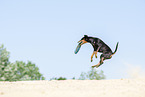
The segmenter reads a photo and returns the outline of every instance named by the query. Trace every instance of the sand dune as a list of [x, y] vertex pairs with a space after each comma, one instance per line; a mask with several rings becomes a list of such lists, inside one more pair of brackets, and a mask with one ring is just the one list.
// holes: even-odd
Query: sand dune
[[116, 79], [114, 80], [74, 80], [56, 81], [27, 81], [9, 82], [0, 82], [0, 97], [145, 97], [145, 79]]

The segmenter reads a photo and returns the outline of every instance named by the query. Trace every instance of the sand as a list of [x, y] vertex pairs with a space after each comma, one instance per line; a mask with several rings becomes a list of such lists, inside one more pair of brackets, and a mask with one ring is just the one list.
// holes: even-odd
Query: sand
[[115, 79], [113, 80], [72, 80], [58, 81], [52, 80], [54, 81], [27, 81], [9, 82], [0, 82], [0, 97], [145, 97], [145, 79]]

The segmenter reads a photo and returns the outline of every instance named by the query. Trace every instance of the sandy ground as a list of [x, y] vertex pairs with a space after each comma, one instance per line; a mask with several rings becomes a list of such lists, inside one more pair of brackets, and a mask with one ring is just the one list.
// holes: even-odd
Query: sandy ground
[[116, 79], [114, 80], [74, 80], [56, 81], [28, 81], [10, 82], [0, 82], [0, 97], [145, 97], [145, 79]]

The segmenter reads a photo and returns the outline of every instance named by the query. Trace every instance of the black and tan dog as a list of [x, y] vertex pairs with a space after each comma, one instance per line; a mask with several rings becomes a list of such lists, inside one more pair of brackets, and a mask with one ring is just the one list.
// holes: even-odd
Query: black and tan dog
[[96, 65], [95, 65], [91, 67], [96, 67], [96, 68], [103, 64], [103, 62], [104, 60], [112, 58], [112, 56], [116, 53], [118, 46], [119, 42], [117, 43], [115, 51], [113, 53], [109, 46], [104, 43], [101, 39], [93, 37], [88, 37], [87, 35], [83, 35], [85, 36], [79, 41], [80, 45], [82, 45], [86, 43], [89, 43], [93, 46], [94, 50], [92, 55], [91, 56], [91, 63], [93, 60], [93, 58], [94, 54], [97, 59], [97, 52], [98, 52], [102, 53], [100, 57], [100, 62]]

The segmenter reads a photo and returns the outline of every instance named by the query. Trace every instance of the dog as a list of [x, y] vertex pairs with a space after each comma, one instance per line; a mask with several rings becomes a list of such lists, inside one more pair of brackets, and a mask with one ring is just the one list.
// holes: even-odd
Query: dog
[[93, 65], [92, 68], [96, 67], [97, 68], [102, 65], [104, 60], [109, 59], [113, 58], [112, 57], [116, 52], [117, 51], [119, 42], [117, 42], [116, 47], [114, 52], [112, 52], [112, 51], [108, 45], [104, 43], [101, 39], [93, 37], [90, 37], [86, 35], [84, 35], [84, 37], [78, 42], [80, 46], [81, 45], [82, 45], [86, 43], [89, 43], [93, 46], [94, 50], [92, 55], [91, 56], [91, 63], [93, 60], [93, 55], [94, 57], [94, 54], [97, 59], [97, 54], [98, 52], [102, 53], [100, 56], [100, 60], [98, 64], [97, 65]]

